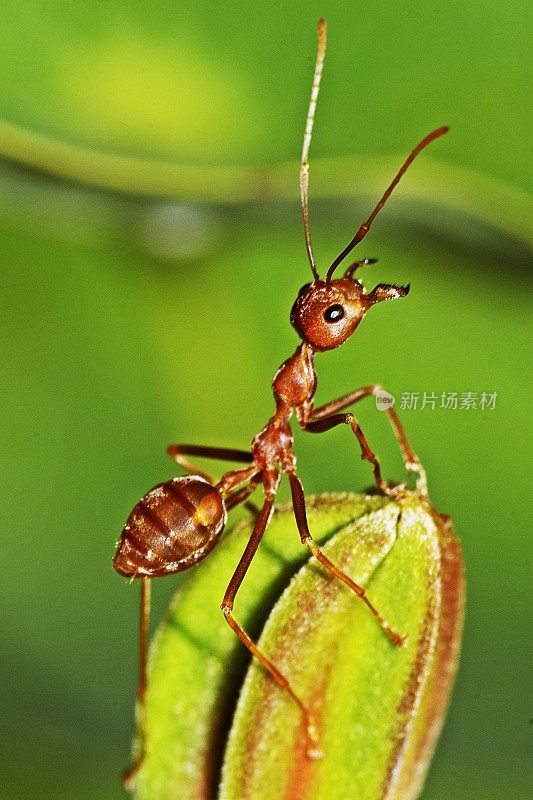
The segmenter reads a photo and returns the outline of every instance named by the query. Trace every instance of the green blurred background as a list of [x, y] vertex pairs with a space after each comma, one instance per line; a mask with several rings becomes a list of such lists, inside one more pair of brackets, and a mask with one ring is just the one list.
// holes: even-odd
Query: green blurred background
[[[0, 180], [2, 303], [3, 522], [2, 660], [2, 798], [123, 798], [118, 775], [128, 759], [136, 669], [137, 593], [110, 568], [115, 541], [132, 506], [150, 486], [175, 474], [164, 447], [175, 440], [244, 448], [272, 411], [271, 376], [297, 343], [287, 318], [295, 293], [309, 278], [298, 206], [298, 161], [315, 54], [317, 17], [329, 19], [329, 47], [311, 154], [311, 219], [317, 257], [323, 271], [351, 237], [404, 155], [429, 129], [448, 123], [453, 129], [421, 156], [359, 250], [381, 260], [364, 277], [369, 288], [379, 282], [412, 283], [409, 298], [374, 309], [345, 348], [317, 358], [320, 403], [369, 382], [382, 382], [399, 400], [404, 392], [497, 392], [495, 409], [403, 410], [402, 419], [428, 470], [434, 504], [452, 514], [464, 547], [468, 579], [467, 621], [461, 668], [447, 723], [424, 793], [424, 799], [527, 797], [528, 671], [527, 559], [530, 553], [530, 490], [524, 485], [529, 424], [526, 176], [527, 137], [526, 2], [354, 2], [225, 3], [60, 2], [4, 0], [0, 30], [0, 117], [12, 126], [0, 130]], [[300, 474], [308, 493], [364, 489], [371, 479], [351, 436], [343, 430], [316, 437], [296, 434]], [[385, 420], [368, 401], [357, 413], [389, 476], [402, 479], [402, 465]], [[42, 140], [25, 139], [19, 128], [63, 143], [47, 162], [50, 169], [84, 179], [82, 183], [24, 166], [39, 163]], [[116, 172], [101, 165], [83, 175], [87, 159], [65, 144], [113, 155]], [[178, 581], [157, 581], [153, 617], [159, 617]], [[152, 170], [146, 161], [169, 162]]]

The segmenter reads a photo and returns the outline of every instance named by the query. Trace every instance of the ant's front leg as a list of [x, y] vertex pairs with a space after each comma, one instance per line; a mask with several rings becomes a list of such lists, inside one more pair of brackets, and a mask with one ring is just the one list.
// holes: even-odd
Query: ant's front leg
[[396, 497], [398, 491], [397, 487], [392, 488], [382, 479], [379, 460], [375, 453], [372, 451], [364, 434], [353, 414], [349, 413], [340, 413], [325, 417], [316, 421], [312, 420], [303, 426], [305, 430], [314, 433], [320, 433], [331, 429], [341, 424], [349, 425], [356, 436], [360, 445], [362, 454], [362, 458], [367, 460], [371, 463], [376, 484], [383, 493], [391, 497]]
[[[314, 410], [309, 421], [303, 427], [311, 432], [320, 432], [343, 422], [350, 424], [347, 418], [350, 415], [342, 415], [337, 413], [369, 396], [375, 396], [384, 391], [380, 385], [373, 384], [361, 388], [349, 393]], [[400, 446], [406, 470], [413, 472], [417, 475], [416, 486], [420, 496], [427, 499], [427, 484], [425, 471], [418, 457], [411, 447], [399, 418], [395, 411], [392, 407], [386, 407], [385, 410], [396, 438]], [[373, 464], [375, 475], [377, 458], [370, 450], [364, 436], [360, 437], [352, 425], [363, 450], [363, 456]], [[314, 424], [322, 422], [336, 415], [338, 421], [326, 427]], [[372, 454], [373, 458], [369, 457], [366, 453], [367, 449]], [[364, 439], [366, 447], [362, 444]], [[345, 419], [338, 419], [342, 416]], [[360, 432], [359, 426], [355, 423]], [[379, 465], [377, 471], [379, 475]]]

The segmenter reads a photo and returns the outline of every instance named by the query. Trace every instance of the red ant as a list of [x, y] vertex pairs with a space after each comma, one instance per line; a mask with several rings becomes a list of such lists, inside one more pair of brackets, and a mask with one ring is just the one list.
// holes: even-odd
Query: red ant
[[[250, 451], [189, 445], [170, 445], [167, 453], [191, 474], [170, 480], [155, 487], [144, 496], [131, 513], [121, 535], [113, 564], [118, 573], [131, 578], [141, 578], [140, 669], [137, 694], [144, 751], [146, 735], [143, 716], [146, 685], [147, 639], [151, 578], [181, 572], [202, 560], [216, 545], [225, 526], [228, 510], [246, 501], [260, 483], [264, 493], [263, 505], [256, 518], [251, 536], [226, 590], [221, 607], [226, 621], [242, 642], [270, 673], [281, 689], [288, 693], [300, 709], [306, 725], [308, 755], [316, 754], [317, 734], [310, 711], [281, 672], [256, 645], [233, 616], [235, 598], [271, 518], [281, 472], [289, 479], [295, 518], [302, 542], [323, 566], [346, 584], [368, 607], [394, 645], [400, 646], [405, 639], [393, 630], [367, 597], [365, 590], [328, 559], [314, 541], [308, 527], [303, 488], [297, 476], [291, 421], [294, 412], [301, 428], [312, 433], [321, 433], [342, 424], [349, 426], [358, 440], [363, 458], [371, 463], [376, 484], [384, 494], [397, 498], [406, 487], [388, 485], [382, 478], [379, 462], [353, 414], [344, 410], [364, 398], [382, 391], [378, 385], [365, 386], [318, 407], [313, 407], [317, 381], [314, 363], [315, 353], [337, 348], [351, 336], [371, 306], [386, 300], [400, 299], [408, 293], [409, 288], [381, 283], [368, 293], [354, 275], [361, 266], [375, 263], [375, 259], [361, 259], [347, 267], [341, 279], [333, 277], [339, 265], [368, 232], [374, 220], [409, 165], [425, 146], [448, 131], [442, 126], [426, 136], [411, 152], [369, 217], [327, 270], [325, 280], [319, 277], [312, 246], [308, 212], [308, 157], [326, 45], [326, 22], [321, 19], [318, 24], [318, 49], [302, 152], [300, 174], [301, 204], [307, 253], [314, 280], [302, 287], [291, 311], [291, 322], [302, 340], [295, 352], [276, 372], [272, 383], [276, 410], [264, 428], [253, 439]], [[386, 407], [386, 412], [402, 453], [406, 469], [417, 474], [417, 491], [422, 498], [427, 499], [425, 474], [422, 465], [410, 445], [393, 407]], [[188, 455], [245, 463], [247, 467], [226, 472], [218, 482], [189, 462]], [[142, 761], [142, 753], [124, 777], [128, 781], [134, 776]]]

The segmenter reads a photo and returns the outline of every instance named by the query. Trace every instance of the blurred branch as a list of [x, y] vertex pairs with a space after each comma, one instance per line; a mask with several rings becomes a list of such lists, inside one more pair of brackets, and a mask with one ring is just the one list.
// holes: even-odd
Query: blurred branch
[[[265, 166], [205, 167], [131, 157], [96, 151], [53, 139], [0, 121], [0, 158], [76, 183], [115, 192], [195, 202], [236, 204], [260, 200], [296, 200], [298, 195], [297, 166], [291, 162]], [[523, 190], [479, 173], [439, 161], [425, 154], [395, 190], [396, 194], [441, 205], [479, 220], [527, 244], [531, 241], [530, 198]], [[380, 194], [404, 156], [393, 157], [352, 157], [316, 160], [312, 165], [312, 192], [314, 197], [337, 197], [361, 194]]]

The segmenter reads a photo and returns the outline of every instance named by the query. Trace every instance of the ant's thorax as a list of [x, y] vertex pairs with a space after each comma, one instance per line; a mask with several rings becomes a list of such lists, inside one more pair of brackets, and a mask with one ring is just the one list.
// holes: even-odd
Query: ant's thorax
[[295, 411], [299, 424], [304, 425], [311, 417], [317, 380], [314, 364], [314, 350], [308, 343], [302, 342], [291, 357], [284, 362], [275, 373], [272, 384], [276, 408], [275, 412], [266, 425], [252, 440], [252, 451], [255, 465], [262, 471], [267, 480], [272, 471], [270, 478], [274, 483], [278, 476], [274, 465], [279, 464], [284, 472], [294, 471], [296, 461], [293, 450], [293, 435], [291, 427], [291, 418]]

